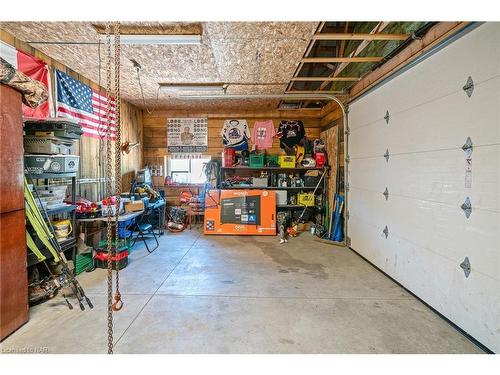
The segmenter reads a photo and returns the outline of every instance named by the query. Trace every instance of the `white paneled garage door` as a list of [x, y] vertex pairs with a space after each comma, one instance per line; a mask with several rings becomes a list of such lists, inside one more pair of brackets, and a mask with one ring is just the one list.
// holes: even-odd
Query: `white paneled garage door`
[[[414, 66], [353, 103], [349, 106], [349, 219], [348, 232], [352, 248], [493, 351], [500, 351], [500, 23], [487, 23], [479, 26]], [[473, 146], [470, 157], [462, 148], [469, 137]], [[464, 88], [470, 76], [474, 84], [469, 96]], [[461, 207], [468, 197], [471, 204], [470, 215]], [[466, 257], [471, 267], [468, 273]]]

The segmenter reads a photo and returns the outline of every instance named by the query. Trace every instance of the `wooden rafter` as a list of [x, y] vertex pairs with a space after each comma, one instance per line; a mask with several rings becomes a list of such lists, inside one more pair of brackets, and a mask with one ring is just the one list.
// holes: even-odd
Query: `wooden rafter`
[[290, 80], [292, 81], [296, 81], [313, 82], [335, 82], [333, 81], [345, 82], [358, 81], [361, 79], [358, 77], [294, 77]]
[[384, 57], [311, 57], [309, 58], [303, 58], [302, 61], [304, 63], [354, 63], [373, 62], [377, 62], [381, 61]]
[[406, 40], [411, 35], [405, 34], [397, 34], [365, 33], [320, 33], [314, 35], [312, 39], [315, 40], [377, 40]]

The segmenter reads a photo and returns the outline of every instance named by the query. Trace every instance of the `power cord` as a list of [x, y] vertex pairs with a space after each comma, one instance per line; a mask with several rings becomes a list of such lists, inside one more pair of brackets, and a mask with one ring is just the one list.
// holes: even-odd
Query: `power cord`
[[159, 100], [160, 86], [158, 86], [155, 103], [152, 109], [151, 110], [147, 107], [144, 94], [140, 73], [142, 69], [142, 66], [134, 59], [130, 59], [131, 62], [136, 71], [138, 84], [140, 89], [143, 105], [148, 114], [151, 115], [156, 110], [158, 103]]

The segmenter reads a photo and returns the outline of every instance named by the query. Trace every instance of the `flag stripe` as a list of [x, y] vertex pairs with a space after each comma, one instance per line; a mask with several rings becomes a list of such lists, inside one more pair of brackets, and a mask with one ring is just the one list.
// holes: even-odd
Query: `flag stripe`
[[[80, 125], [84, 128], [95, 129], [103, 134], [106, 132], [107, 126], [105, 123], [101, 124], [94, 123], [80, 118], [78, 118], [78, 121]], [[69, 114], [67, 109], [59, 107], [58, 112], [61, 117], [69, 118], [70, 119], [75, 119], [75, 116], [70, 113]], [[115, 128], [111, 126], [110, 131], [112, 133], [116, 132]]]
[[108, 113], [107, 104], [108, 106], [106, 95], [97, 91], [62, 72], [56, 70], [57, 88], [57, 115], [59, 116], [76, 120], [81, 126], [85, 136], [97, 138], [102, 138], [108, 136], [112, 139], [116, 139], [116, 101], [111, 97], [109, 116], [111, 121], [108, 132], [107, 113]]
[[[70, 113], [93, 122], [106, 124], [107, 120], [105, 114], [100, 115], [94, 115], [89, 113], [85, 111], [80, 110], [62, 103], [58, 102], [58, 108], [64, 108], [66, 111], [66, 113]], [[111, 125], [113, 126], [115, 125], [114, 116], [111, 116]]]

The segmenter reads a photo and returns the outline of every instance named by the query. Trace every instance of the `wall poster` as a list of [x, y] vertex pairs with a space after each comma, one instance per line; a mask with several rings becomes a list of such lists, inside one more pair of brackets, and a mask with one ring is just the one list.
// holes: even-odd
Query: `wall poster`
[[208, 151], [208, 118], [169, 118], [167, 121], [167, 149], [169, 153], [200, 153]]

